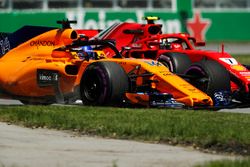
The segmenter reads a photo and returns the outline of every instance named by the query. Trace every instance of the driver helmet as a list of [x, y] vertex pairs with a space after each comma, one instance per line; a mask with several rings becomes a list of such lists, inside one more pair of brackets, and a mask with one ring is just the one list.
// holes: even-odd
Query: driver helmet
[[94, 59], [95, 58], [93, 50], [91, 46], [82, 46], [81, 48], [81, 52], [79, 53], [79, 57], [82, 59]]
[[[82, 51], [87, 53], [88, 54], [94, 53], [93, 52], [93, 50], [91, 46], [83, 46], [82, 49]], [[90, 55], [89, 54], [89, 56], [90, 56]]]

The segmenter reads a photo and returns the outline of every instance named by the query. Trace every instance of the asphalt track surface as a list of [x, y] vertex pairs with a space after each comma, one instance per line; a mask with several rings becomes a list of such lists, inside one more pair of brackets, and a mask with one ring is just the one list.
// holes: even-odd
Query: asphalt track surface
[[[32, 166], [41, 167], [76, 167], [80, 166], [97, 167], [110, 167], [114, 166], [123, 167], [127, 166], [134, 167], [185, 167], [191, 167], [197, 164], [203, 163], [207, 161], [223, 159], [233, 159], [238, 158], [233, 156], [220, 155], [204, 153], [197, 151], [190, 147], [181, 147], [158, 144], [154, 144], [123, 140], [106, 139], [97, 137], [79, 136], [76, 135], [71, 132], [66, 132], [44, 129], [31, 129], [8, 124], [0, 122], [0, 167], [34, 167]], [[8, 100], [0, 99], [0, 105], [22, 105], [19, 101], [13, 100]], [[219, 112], [250, 113], [249, 109], [235, 109], [233, 110], [223, 110]]]
[[232, 156], [209, 154], [200, 152], [188, 147], [181, 147], [158, 144], [154, 144], [123, 140], [106, 139], [95, 137], [81, 136], [77, 136], [69, 132], [65, 132], [45, 129], [31, 129], [8, 124], [4, 123], [0, 123], [0, 166], [3, 167], [76, 167], [80, 166], [97, 167], [110, 167], [114, 166], [123, 167], [185, 167], [189, 167], [209, 161], [223, 159], [235, 159], [236, 157]]

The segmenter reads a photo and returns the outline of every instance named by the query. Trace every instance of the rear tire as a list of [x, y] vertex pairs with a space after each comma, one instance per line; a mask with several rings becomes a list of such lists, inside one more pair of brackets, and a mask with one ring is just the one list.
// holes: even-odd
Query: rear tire
[[186, 54], [175, 52], [168, 52], [170, 53], [165, 53], [159, 56], [158, 61], [165, 65], [171, 72], [178, 74], [183, 74], [188, 68], [191, 64], [191, 60], [190, 59]]
[[82, 77], [81, 82], [80, 90], [82, 101], [84, 105], [109, 105], [116, 106], [121, 104], [124, 98], [125, 93], [128, 89], [129, 83], [128, 77], [126, 73], [122, 67], [118, 64], [114, 62], [94, 62], [87, 67]]

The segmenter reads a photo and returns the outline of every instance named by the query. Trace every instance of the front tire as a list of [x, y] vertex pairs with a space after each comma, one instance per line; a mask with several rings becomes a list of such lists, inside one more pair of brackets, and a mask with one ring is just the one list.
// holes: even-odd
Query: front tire
[[168, 52], [170, 53], [165, 53], [159, 56], [158, 61], [160, 62], [167, 67], [172, 72], [176, 74], [183, 74], [188, 68], [191, 64], [191, 60], [190, 59], [186, 54], [175, 52]]
[[202, 91], [206, 93], [215, 100], [217, 92], [227, 92], [231, 93], [230, 78], [229, 72], [221, 65], [217, 62], [212, 60], [203, 60], [201, 61], [193, 64], [186, 70], [185, 75], [189, 76], [189, 82], [196, 87]]
[[81, 81], [80, 91], [83, 104], [86, 105], [110, 105], [115, 106], [121, 104], [124, 98], [124, 94], [128, 89], [129, 82], [128, 77], [126, 73], [122, 67], [118, 64], [114, 62], [94, 62], [88, 66], [83, 74]]

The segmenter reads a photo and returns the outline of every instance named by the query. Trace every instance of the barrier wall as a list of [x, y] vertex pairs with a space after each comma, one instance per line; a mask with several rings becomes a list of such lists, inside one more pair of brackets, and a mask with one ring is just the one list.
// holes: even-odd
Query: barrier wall
[[133, 11], [122, 11], [94, 10], [73, 10], [69, 11], [62, 11], [50, 12], [34, 11], [30, 12], [26, 11], [19, 11], [8, 13], [4, 12], [0, 13], [0, 32], [12, 32], [25, 25], [33, 25], [54, 26], [59, 27], [56, 23], [57, 20], [61, 20], [66, 18], [73, 19], [78, 21], [77, 25], [74, 25], [74, 28], [93, 29], [103, 29], [118, 21], [143, 22], [142, 17], [145, 16], [158, 16], [162, 19], [159, 21], [163, 26], [163, 30], [165, 33], [182, 32], [188, 32], [200, 40], [204, 40], [213, 42], [215, 41], [246, 42], [250, 42], [250, 22], [248, 21], [250, 17], [250, 12], [210, 12], [194, 11], [192, 12], [183, 10], [174, 12], [175, 11], [161, 11], [157, 10], [145, 11], [141, 10]]

